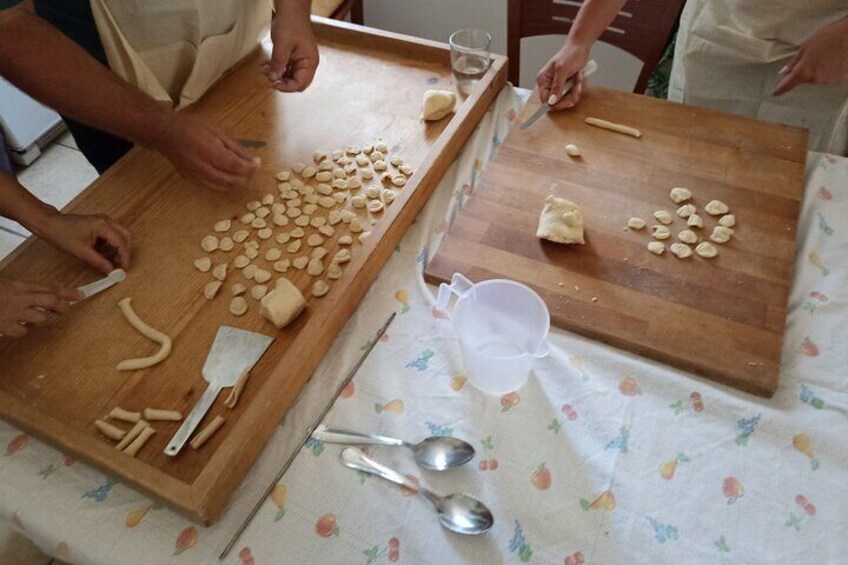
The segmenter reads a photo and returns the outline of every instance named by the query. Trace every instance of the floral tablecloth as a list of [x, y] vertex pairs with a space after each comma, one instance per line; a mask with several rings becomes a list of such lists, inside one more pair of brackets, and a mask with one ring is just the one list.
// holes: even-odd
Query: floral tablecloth
[[372, 447], [372, 456], [440, 492], [463, 491], [477, 496], [492, 508], [497, 523], [488, 535], [464, 538], [441, 529], [427, 501], [378, 479], [343, 468], [337, 458], [340, 447], [309, 440], [225, 562], [230, 564], [297, 563], [743, 563], [844, 563], [848, 557], [848, 278], [848, 159], [811, 153], [779, 392], [770, 401], [756, 398], [556, 329], [551, 335], [553, 351], [521, 390], [499, 397], [486, 396], [467, 384], [451, 324], [433, 310], [432, 290], [423, 283], [422, 268], [466, 198], [470, 198], [485, 163], [511, 127], [529, 93], [505, 88], [339, 337], [291, 413], [283, 421], [222, 519], [211, 528], [200, 527], [110, 478], [2, 423], [0, 432], [0, 515], [47, 553], [74, 563], [216, 563], [218, 554], [287, 456], [292, 452], [347, 371], [392, 311], [399, 315], [323, 422], [412, 439], [438, 433], [469, 439], [479, 451], [471, 466], [446, 473], [422, 472], [402, 450]]

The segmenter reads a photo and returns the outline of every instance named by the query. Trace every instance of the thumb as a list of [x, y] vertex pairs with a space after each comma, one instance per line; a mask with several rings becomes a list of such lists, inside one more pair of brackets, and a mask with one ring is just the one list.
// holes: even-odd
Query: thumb
[[282, 42], [274, 45], [271, 60], [269, 66], [268, 78], [273, 82], [282, 79], [286, 72], [294, 47], [293, 45], [287, 42]]

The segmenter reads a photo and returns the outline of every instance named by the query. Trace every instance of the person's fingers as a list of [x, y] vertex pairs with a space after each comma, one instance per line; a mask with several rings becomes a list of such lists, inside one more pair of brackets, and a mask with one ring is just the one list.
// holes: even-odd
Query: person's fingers
[[560, 110], [570, 108], [576, 105], [580, 98], [584, 80], [582, 70], [575, 75], [575, 83], [569, 92], [556, 104], [552, 108], [555, 110]]
[[32, 326], [40, 326], [45, 324], [48, 320], [48, 315], [45, 311], [34, 308], [27, 308], [20, 313], [19, 317], [19, 321]]
[[[112, 221], [108, 220], [95, 228], [96, 235], [103, 240], [117, 252], [118, 266], [127, 269], [129, 266], [130, 250], [129, 242], [125, 235], [116, 229]], [[96, 249], [91, 248], [95, 255], [105, 258]], [[98, 264], [91, 263], [97, 268], [105, 265], [98, 261]], [[114, 267], [109, 260], [106, 260], [110, 267], [110, 272]]]
[[796, 65], [800, 59], [802, 54], [802, 50], [798, 50], [788, 62], [785, 66], [781, 68], [778, 74], [785, 75], [791, 71]]
[[294, 45], [287, 42], [274, 43], [272, 55], [269, 65], [268, 77], [271, 82], [279, 80], [284, 76], [289, 65], [292, 54], [294, 50]]
[[55, 287], [51, 285], [26, 281], [16, 280], [11, 281], [13, 289], [19, 294], [46, 293], [51, 293], [55, 292]]
[[70, 302], [57, 292], [53, 294], [38, 294], [33, 296], [31, 304], [48, 311], [60, 314], [65, 314], [69, 310]]
[[227, 137], [221, 137], [217, 139], [221, 144], [219, 149], [216, 149], [215, 154], [210, 160], [210, 164], [215, 168], [227, 174], [245, 178], [254, 172], [258, 167], [257, 158], [246, 152], [236, 141], [229, 145]]
[[551, 85], [551, 91], [548, 100], [548, 104], [555, 108], [561, 100], [565, 84], [571, 74], [568, 66], [562, 63], [557, 62], [554, 66], [554, 73]]
[[197, 172], [199, 179], [207, 186], [216, 190], [227, 191], [243, 186], [246, 182], [246, 177], [242, 177], [228, 173], [209, 164], [204, 164]]
[[236, 139], [229, 136], [224, 135], [220, 137], [225, 147], [234, 153], [245, 162], [249, 162], [252, 172], [259, 168], [261, 165], [261, 159], [253, 153], [248, 150], [244, 145]]
[[69, 302], [75, 302], [83, 299], [84, 297], [82, 293], [75, 288], [71, 287], [61, 287], [56, 290], [58, 296], [62, 299]]
[[19, 323], [11, 323], [0, 326], [0, 333], [4, 336], [15, 338], [20, 338], [26, 336], [29, 332], [29, 328], [26, 326]]
[[779, 96], [790, 91], [802, 83], [809, 82], [812, 78], [810, 73], [803, 64], [799, 63], [788, 72], [778, 84], [773, 93], [775, 96]]
[[301, 91], [305, 90], [310, 85], [314, 78], [317, 68], [317, 61], [313, 61], [309, 59], [304, 59], [299, 62], [294, 71], [294, 80], [299, 83]]
[[553, 61], [551, 61], [537, 74], [537, 84], [540, 100], [542, 103], [546, 103], [550, 97], [551, 89], [551, 85], [553, 77]]
[[274, 89], [280, 92], [287, 93], [291, 93], [300, 92], [302, 89], [300, 84], [292, 77], [283, 77], [274, 83], [273, 86]]

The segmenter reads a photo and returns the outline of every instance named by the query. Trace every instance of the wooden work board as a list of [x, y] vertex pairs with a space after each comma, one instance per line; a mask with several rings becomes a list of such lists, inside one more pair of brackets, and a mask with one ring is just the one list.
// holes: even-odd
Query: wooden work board
[[[574, 110], [547, 114], [526, 131], [516, 127], [539, 107], [534, 100], [495, 154], [425, 272], [430, 282], [445, 282], [457, 271], [474, 280], [509, 278], [528, 284], [543, 297], [557, 326], [764, 397], [773, 395], [778, 385], [788, 295], [793, 276], [796, 230], [803, 190], [807, 131], [627, 93], [591, 87]], [[737, 219], [734, 238], [711, 260], [693, 256], [682, 261], [668, 252], [656, 257], [646, 250], [651, 230], [625, 230], [629, 217], [642, 217], [649, 225], [658, 224], [651, 214], [664, 208], [675, 217], [667, 247], [687, 223], [675, 215], [678, 206], [669, 197], [671, 188], [688, 187], [706, 227], [695, 231], [705, 240], [717, 221], [702, 209], [713, 198], [727, 203]], [[546, 195], [565, 197], [581, 207], [585, 220], [586, 245], [559, 245], [534, 237]], [[640, 139], [586, 125], [584, 118], [591, 116], [641, 129]], [[564, 147], [572, 142], [582, 150], [582, 158], [569, 158]]]
[[[0, 337], [0, 415], [47, 441], [87, 461], [204, 522], [215, 520], [337, 335], [505, 82], [506, 59], [493, 55], [491, 68], [471, 92], [459, 96], [455, 115], [431, 124], [420, 120], [423, 92], [435, 88], [454, 90], [448, 45], [315, 18], [322, 60], [314, 82], [305, 93], [285, 95], [270, 89], [258, 66], [271, 47], [267, 41], [189, 110], [241, 138], [265, 141], [267, 146], [256, 151], [263, 164], [247, 189], [214, 193], [180, 177], [166, 158], [137, 147], [78, 197], [65, 212], [109, 214], [132, 231], [132, 264], [126, 281], [80, 304], [50, 326], [18, 341]], [[280, 332], [259, 315], [259, 305], [248, 292], [252, 285], [231, 265], [241, 246], [229, 253], [213, 252], [213, 263], [230, 262], [230, 273], [217, 298], [207, 301], [201, 291], [213, 277], [194, 268], [193, 260], [204, 255], [199, 241], [212, 232], [214, 222], [243, 215], [246, 202], [279, 192], [275, 174], [299, 162], [312, 164], [313, 151], [364, 145], [381, 137], [388, 142], [391, 156], [401, 155], [416, 171], [373, 226], [364, 210], [357, 211], [372, 236], [351, 246], [352, 259], [325, 298], [310, 296], [312, 276], [292, 268], [283, 276], [264, 265], [275, 277], [286, 276], [307, 296], [307, 310], [291, 325]], [[200, 427], [220, 413], [227, 421], [201, 450], [186, 448], [175, 458], [166, 457], [162, 451], [180, 424], [153, 421], [157, 432], [135, 459], [120, 452], [93, 427], [93, 419], [105, 416], [115, 405], [134, 412], [150, 407], [178, 410], [187, 415], [206, 386], [200, 372], [217, 330], [225, 324], [276, 336], [276, 341], [258, 363], [235, 410], [224, 408], [222, 393]], [[41, 241], [30, 241], [0, 264], [3, 276], [80, 286], [101, 276]], [[141, 371], [117, 372], [116, 365], [123, 359], [150, 355], [158, 348], [126, 324], [116, 302], [128, 296], [142, 320], [173, 337], [173, 351], [163, 363]], [[245, 283], [250, 311], [240, 318], [229, 313], [232, 283]], [[324, 245], [332, 255], [341, 248], [336, 240], [347, 231], [339, 229]], [[273, 238], [261, 243], [259, 260], [271, 246], [280, 247]], [[241, 227], [236, 220], [228, 235]]]

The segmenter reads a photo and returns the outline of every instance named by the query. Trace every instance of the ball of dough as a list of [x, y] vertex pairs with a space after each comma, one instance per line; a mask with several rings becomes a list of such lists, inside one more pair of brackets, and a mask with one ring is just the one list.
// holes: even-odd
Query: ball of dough
[[735, 231], [730, 228], [719, 225], [715, 226], [711, 235], [710, 234], [710, 239], [715, 242], [720, 244], [725, 243], [730, 240]]
[[565, 148], [566, 153], [571, 157], [580, 157], [581, 153], [579, 147], [574, 144], [568, 144]]
[[678, 243], [676, 242], [671, 244], [670, 250], [673, 254], [680, 259], [684, 259], [690, 257], [692, 254], [692, 249], [687, 245], [683, 243]]
[[702, 217], [695, 212], [688, 217], [687, 221], [687, 225], [691, 227], [702, 228], [704, 225]]
[[684, 218], [689, 218], [692, 214], [696, 213], [696, 207], [691, 204], [684, 204], [683, 206], [679, 207], [676, 213], [679, 217]]
[[711, 215], [720, 215], [725, 214], [729, 211], [729, 207], [724, 203], [718, 200], [711, 200], [705, 207], [706, 212]]
[[689, 230], [684, 230], [679, 232], [677, 237], [681, 241], [685, 243], [692, 244], [697, 243], [698, 237], [693, 231]]
[[736, 220], [735, 215], [731, 214], [723, 215], [718, 221], [718, 225], [729, 228], [735, 226]]
[[664, 210], [657, 210], [653, 215], [661, 224], [668, 225], [672, 223], [673, 219], [670, 213]]
[[300, 315], [306, 305], [305, 299], [301, 293], [288, 279], [282, 277], [276, 281], [276, 287], [261, 299], [260, 314], [280, 329], [284, 328]]
[[652, 241], [647, 244], [648, 251], [656, 255], [660, 255], [664, 252], [665, 248], [664, 244], [658, 241]]
[[570, 244], [575, 243], [584, 244], [584, 223], [582, 213], [573, 202], [550, 195], [545, 200], [545, 204], [541, 214], [536, 235], [537, 237], [558, 243]]
[[643, 229], [646, 225], [645, 221], [637, 217], [633, 217], [628, 220], [627, 225], [628, 228], [634, 230], [639, 230]]
[[663, 240], [668, 239], [671, 235], [670, 230], [666, 226], [660, 225], [651, 226], [652, 231], [652, 237], [658, 240]]
[[707, 258], [712, 258], [718, 255], [718, 251], [716, 247], [712, 244], [708, 242], [702, 242], [695, 247], [695, 251], [700, 257]]
[[679, 187], [674, 187], [670, 193], [670, 197], [674, 203], [678, 204], [685, 201], [690, 199], [692, 195], [690, 190], [685, 188]]
[[435, 90], [428, 90], [424, 93], [423, 102], [423, 119], [429, 121], [434, 121], [439, 120], [452, 113], [456, 103], [456, 97], [455, 93], [451, 91]]

